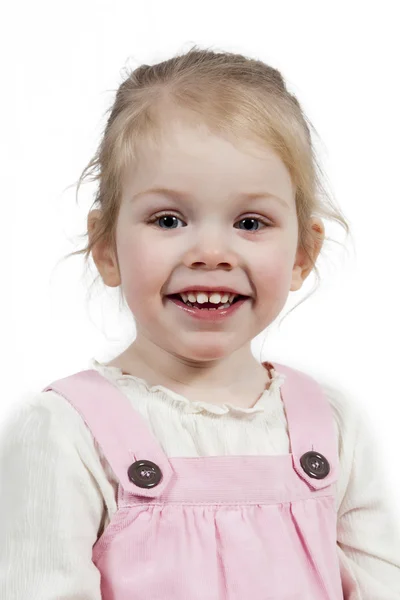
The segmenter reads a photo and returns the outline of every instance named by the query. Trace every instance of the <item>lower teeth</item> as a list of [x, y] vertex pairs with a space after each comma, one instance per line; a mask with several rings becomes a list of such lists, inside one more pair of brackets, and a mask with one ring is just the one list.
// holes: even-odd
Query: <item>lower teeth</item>
[[[230, 303], [226, 303], [216, 308], [200, 308], [200, 310], [209, 310], [213, 311], [222, 309], [227, 308], [228, 308], [232, 305]], [[190, 307], [192, 307], [199, 308], [189, 302], [184, 303]]]

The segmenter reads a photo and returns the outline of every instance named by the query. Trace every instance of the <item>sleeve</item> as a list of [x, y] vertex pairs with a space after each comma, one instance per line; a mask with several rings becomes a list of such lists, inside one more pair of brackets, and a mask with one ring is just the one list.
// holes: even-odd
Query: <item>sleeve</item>
[[91, 473], [81, 458], [79, 450], [71, 439], [71, 429], [49, 405], [37, 404], [24, 405], [14, 412], [3, 427], [0, 442], [0, 597], [9, 600], [101, 600], [100, 574], [92, 561], [92, 547], [96, 540], [102, 516], [103, 504], [101, 493]]
[[399, 518], [395, 512], [383, 466], [383, 461], [369, 423], [364, 414], [360, 413], [357, 417], [357, 425], [353, 457], [348, 483], [338, 513], [337, 541], [341, 563], [344, 600], [400, 600], [400, 537]]

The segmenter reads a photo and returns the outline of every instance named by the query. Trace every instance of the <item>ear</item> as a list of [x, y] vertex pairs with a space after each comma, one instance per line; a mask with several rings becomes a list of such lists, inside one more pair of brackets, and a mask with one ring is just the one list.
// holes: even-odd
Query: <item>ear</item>
[[[295, 291], [299, 290], [313, 268], [313, 264], [303, 249], [298, 249], [296, 256], [296, 260], [293, 267], [292, 280], [290, 291]], [[309, 226], [308, 247], [308, 251], [314, 262], [315, 263], [320, 252], [325, 238], [325, 229], [322, 220], [317, 218], [311, 218]]]
[[[98, 270], [105, 284], [110, 287], [118, 287], [121, 283], [118, 261], [113, 249], [108, 246], [104, 241], [102, 242], [98, 241], [92, 248], [92, 256]], [[99, 229], [101, 214], [101, 210], [91, 210], [88, 216], [87, 224], [89, 239], [91, 241], [96, 233]]]

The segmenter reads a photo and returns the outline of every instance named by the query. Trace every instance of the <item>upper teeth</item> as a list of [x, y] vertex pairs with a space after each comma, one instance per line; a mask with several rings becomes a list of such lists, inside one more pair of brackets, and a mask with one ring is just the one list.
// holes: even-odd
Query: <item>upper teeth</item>
[[184, 293], [179, 294], [182, 298], [185, 303], [189, 301], [189, 302], [194, 303], [196, 302], [202, 304], [208, 302], [215, 304], [224, 303], [224, 304], [228, 302], [231, 303], [239, 294], [232, 294], [226, 293], [223, 295], [217, 292], [211, 292], [207, 293], [203, 292], [189, 292], [188, 294]]

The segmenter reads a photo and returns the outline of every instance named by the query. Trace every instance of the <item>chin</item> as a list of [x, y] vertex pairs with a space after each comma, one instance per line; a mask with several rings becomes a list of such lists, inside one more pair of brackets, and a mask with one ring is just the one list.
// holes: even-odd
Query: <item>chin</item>
[[184, 360], [199, 362], [200, 361], [213, 361], [226, 358], [241, 348], [248, 345], [249, 341], [247, 339], [241, 344], [233, 346], [228, 340], [222, 345], [219, 334], [219, 339], [204, 339], [202, 342], [197, 339], [193, 344], [183, 342], [179, 347], [171, 347], [168, 351], [175, 355], [180, 357]]

